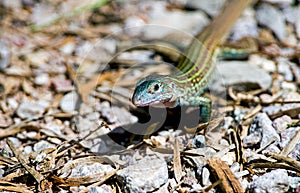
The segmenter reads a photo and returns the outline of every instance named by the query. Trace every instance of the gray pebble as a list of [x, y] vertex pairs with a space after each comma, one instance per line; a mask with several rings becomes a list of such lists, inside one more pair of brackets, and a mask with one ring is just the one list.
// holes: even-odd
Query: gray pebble
[[74, 92], [70, 92], [64, 95], [60, 102], [60, 108], [61, 108], [63, 112], [68, 113], [73, 113], [75, 111], [77, 103], [79, 99], [79, 97], [77, 93], [73, 91]]
[[289, 5], [293, 3], [295, 1], [291, 0], [264, 0], [262, 1], [273, 3], [287, 4], [289, 4]]
[[153, 39], [164, 38], [169, 35], [174, 34], [178, 34], [178, 37], [186, 36], [185, 32], [194, 34], [201, 30], [201, 29], [210, 22], [207, 16], [200, 11], [189, 12], [175, 11], [170, 11], [165, 8], [166, 4], [163, 2], [155, 2], [152, 6], [152, 11], [151, 11], [148, 25], [144, 27], [144, 34], [146, 39]]
[[204, 0], [187, 0], [186, 5], [186, 7], [191, 8], [203, 10], [209, 14], [210, 15], [217, 15], [225, 2], [225, 0], [208, 0], [210, 1]]
[[24, 118], [23, 119], [36, 117], [41, 115], [45, 112], [46, 108], [51, 104], [49, 102], [40, 100], [40, 101], [35, 102], [29, 101], [23, 101], [19, 106], [17, 110], [17, 114], [20, 118]]
[[250, 134], [261, 133], [261, 137], [260, 147], [262, 147], [266, 145], [271, 141], [274, 139], [278, 140], [280, 139], [278, 134], [272, 124], [272, 122], [266, 113], [258, 113], [254, 118], [253, 122], [250, 127], [249, 130], [249, 132]]
[[268, 4], [263, 4], [259, 6], [256, 12], [256, 17], [259, 24], [266, 26], [273, 31], [280, 40], [285, 40], [287, 36], [287, 34], [285, 22], [285, 18], [281, 11], [276, 8], [275, 7]]
[[215, 73], [215, 76], [210, 87], [209, 88], [214, 91], [218, 93], [222, 93], [226, 92], [226, 87], [230, 86], [234, 86], [235, 88], [243, 91], [245, 88], [258, 87], [265, 88], [263, 89], [269, 88], [272, 82], [272, 77], [264, 70], [256, 66], [251, 65], [247, 62], [239, 61], [223, 61], [217, 64], [217, 69]]
[[138, 161], [134, 164], [127, 167], [117, 172], [117, 177], [119, 178], [121, 182], [125, 184], [125, 188], [126, 192], [134, 193], [147, 192], [151, 192], [157, 189], [167, 182], [168, 180], [168, 171], [167, 164], [164, 160], [156, 158], [155, 159], [145, 158], [141, 159], [143, 160]]
[[249, 190], [250, 188], [250, 192], [257, 193], [283, 193], [288, 191], [289, 187], [288, 174], [286, 170], [281, 169], [277, 169], [258, 177], [251, 182], [250, 185]]
[[43, 141], [40, 141], [34, 144], [33, 150], [36, 152], [42, 151], [42, 150], [50, 148], [54, 148], [56, 146], [52, 144], [47, 141], [41, 140]]
[[91, 188], [88, 192], [89, 193], [101, 193], [114, 192], [114, 191], [111, 186], [104, 184], [101, 186], [99, 186]]
[[10, 59], [10, 51], [7, 45], [4, 41], [0, 40], [0, 70], [2, 70], [7, 69], [5, 68], [9, 65]]
[[276, 118], [273, 122], [273, 127], [279, 132], [281, 132], [285, 130], [285, 129], [289, 126], [287, 125], [292, 123], [292, 121], [291, 117], [290, 117], [286, 115], [283, 116], [278, 118]]
[[48, 74], [44, 73], [42, 74], [38, 74], [40, 75], [36, 76], [34, 81], [36, 85], [49, 85], [50, 83], [50, 78]]
[[258, 28], [256, 20], [254, 17], [254, 14], [252, 10], [245, 10], [247, 11], [245, 16], [238, 19], [234, 26], [233, 25], [231, 36], [230, 34], [230, 39], [234, 41], [242, 39], [244, 37], [257, 37], [258, 35]]
[[291, 127], [287, 129], [282, 132], [281, 133], [281, 140], [279, 144], [280, 149], [281, 148], [285, 148], [291, 140], [296, 134], [299, 131], [300, 127]]
[[278, 140], [279, 140], [279, 136], [272, 124], [272, 122], [268, 116], [268, 115], [264, 113], [259, 113], [261, 114], [256, 115], [256, 117], [259, 123], [258, 123], [262, 130], [262, 136], [261, 147], [266, 145], [267, 144], [274, 138]]
[[290, 62], [285, 58], [278, 58], [277, 60], [278, 68], [278, 72], [282, 74], [283, 74], [284, 77], [286, 81], [292, 81], [294, 76], [293, 75], [293, 74], [290, 67]]

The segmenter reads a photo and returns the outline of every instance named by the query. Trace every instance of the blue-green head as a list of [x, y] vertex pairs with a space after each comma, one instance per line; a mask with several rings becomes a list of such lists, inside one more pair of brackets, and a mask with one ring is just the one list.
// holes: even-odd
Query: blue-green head
[[156, 75], [150, 75], [145, 78], [141, 79], [136, 85], [134, 93], [132, 99], [133, 104], [137, 106], [147, 106], [152, 105], [163, 104], [168, 107], [172, 107], [176, 105], [177, 99], [177, 97], [175, 93], [176, 87], [176, 86], [171, 79], [166, 76], [162, 75], [158, 75], [154, 74]]

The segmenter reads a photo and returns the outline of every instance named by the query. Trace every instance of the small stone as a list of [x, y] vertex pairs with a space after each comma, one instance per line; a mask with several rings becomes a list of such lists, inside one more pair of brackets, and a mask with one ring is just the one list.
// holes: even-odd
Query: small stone
[[293, 73], [295, 77], [296, 82], [295, 80], [295, 82], [299, 85], [300, 85], [300, 70], [299, 66], [294, 63], [291, 63], [291, 68]]
[[258, 177], [251, 182], [249, 187], [250, 191], [250, 192], [259, 193], [284, 193], [288, 191], [289, 187], [289, 180], [287, 171], [282, 169], [277, 169]]
[[50, 56], [49, 52], [42, 50], [36, 52], [32, 52], [26, 55], [26, 57], [32, 66], [39, 68], [40, 67], [46, 64], [50, 60]]
[[289, 5], [293, 3], [293, 0], [263, 0], [263, 1], [272, 3], [287, 4]]
[[[72, 170], [70, 177], [86, 176], [91, 175], [102, 173], [109, 173], [113, 171], [113, 169], [111, 165], [94, 162], [95, 163], [86, 164], [82, 164], [75, 167]], [[84, 163], [83, 161], [82, 163]]]
[[186, 12], [178, 11], [176, 10], [170, 11], [166, 9], [166, 2], [159, 1], [157, 2], [153, 2], [151, 11], [148, 25], [144, 27], [144, 34], [146, 39], [161, 39], [166, 37], [172, 34], [178, 34], [178, 37], [187, 36], [184, 32], [188, 32], [194, 34], [201, 30], [203, 27], [209, 23], [209, 19], [207, 17], [204, 13], [200, 11]]
[[152, 52], [154, 51], [148, 50], [145, 51], [139, 50], [136, 51], [126, 52], [121, 53], [118, 57], [118, 59], [136, 60], [137, 61], [142, 62], [146, 62], [150, 60], [154, 53]]
[[295, 24], [296, 20], [297, 22], [298, 15], [300, 12], [298, 8], [299, 7], [286, 6], [288, 7], [284, 7], [283, 10], [282, 9], [284, 15], [285, 15], [287, 22], [294, 24]]
[[259, 96], [260, 100], [264, 103], [270, 103], [275, 99], [269, 94], [264, 93], [260, 95]]
[[[292, 103], [288, 104], [285, 104], [281, 106], [275, 105], [277, 106], [273, 105], [267, 106], [262, 109], [262, 111], [266, 113], [271, 116], [275, 115], [281, 111], [290, 111], [288, 115], [293, 118], [298, 116], [300, 112], [300, 104], [298, 103]], [[285, 100], [290, 100], [288, 99], [287, 99]]]
[[236, 173], [240, 171], [241, 167], [239, 163], [238, 162], [234, 162], [231, 166], [230, 168], [232, 172]]
[[61, 136], [62, 134], [63, 128], [64, 130], [64, 125], [60, 122], [62, 121], [54, 120], [50, 120], [52, 121], [47, 121], [47, 123], [42, 125], [42, 128], [48, 131], [45, 132], [51, 131], [49, 132], [52, 132], [52, 134], [57, 134], [55, 135]]
[[94, 112], [90, 113], [86, 115], [86, 119], [93, 121], [95, 121], [99, 120], [100, 116], [100, 113], [98, 112]]
[[48, 141], [43, 140], [41, 141], [40, 141], [34, 144], [33, 150], [36, 152], [42, 151], [42, 150], [50, 148], [54, 148], [55, 146], [55, 145], [48, 142]]
[[300, 186], [300, 177], [293, 177], [289, 176], [289, 183], [291, 187], [292, 188], [296, 188]]
[[290, 117], [286, 115], [283, 116], [278, 118], [277, 118], [273, 121], [273, 125], [275, 129], [276, 129], [278, 133], [280, 133], [285, 130], [288, 126], [290, 124], [292, 124], [292, 120], [291, 117]]
[[289, 62], [287, 59], [283, 58], [279, 58], [277, 59], [278, 67], [278, 72], [284, 75], [285, 80], [288, 81], [292, 81], [293, 79], [293, 75], [290, 67]]
[[88, 193], [113, 193], [114, 191], [112, 187], [108, 185], [104, 184], [103, 185], [99, 187], [99, 186], [94, 187], [89, 190]]
[[134, 15], [129, 17], [125, 20], [125, 32], [131, 36], [135, 36], [140, 35], [143, 29], [142, 25], [143, 26], [145, 25], [145, 21], [139, 17]]
[[246, 147], [250, 147], [254, 146], [260, 142], [261, 140], [261, 133], [255, 132], [256, 133], [252, 133], [244, 137], [243, 142], [243, 146]]
[[233, 86], [237, 89], [242, 91], [251, 89], [253, 87], [255, 88], [260, 87], [265, 89], [270, 87], [272, 81], [272, 77], [264, 70], [256, 66], [252, 65], [247, 62], [237, 61], [223, 61], [217, 64], [217, 69], [216, 74], [211, 86], [209, 88], [214, 91], [218, 93], [222, 93], [226, 92], [226, 87]]
[[[295, 49], [290, 47], [287, 48], [285, 47], [281, 48], [279, 50], [281, 56], [287, 56], [295, 54]], [[278, 57], [280, 58], [276, 58], [285, 62], [286, 62], [290, 67], [293, 63], [286, 59], [282, 57]], [[294, 45], [296, 44], [292, 44], [292, 42], [288, 40], [284, 42], [288, 43], [290, 45]], [[292, 39], [296, 37], [290, 37]]]
[[300, 142], [298, 142], [292, 151], [288, 156], [295, 160], [298, 160], [300, 155]]
[[94, 111], [93, 107], [84, 103], [82, 105], [81, 103], [80, 110], [80, 115], [84, 115], [84, 116], [88, 114], [95, 112]]
[[12, 142], [15, 147], [20, 147], [21, 143], [19, 139], [14, 137], [9, 137], [8, 139]]
[[40, 116], [44, 113], [46, 109], [50, 104], [48, 101], [43, 101], [41, 100], [36, 102], [28, 101], [23, 101], [20, 105], [17, 110], [17, 115], [21, 118], [25, 119], [27, 118], [31, 118]]
[[3, 175], [5, 174], [5, 170], [1, 169], [0, 170], [0, 178], [1, 178], [5, 177]]
[[[229, 142], [225, 139], [220, 139], [219, 144], [222, 146], [230, 146]], [[226, 130], [227, 130], [227, 129], [226, 128]]]
[[10, 59], [10, 51], [7, 45], [4, 41], [0, 40], [0, 70], [5, 70], [8, 65], [9, 65]]
[[34, 81], [36, 85], [49, 85], [50, 83], [50, 79], [48, 74], [38, 74], [40, 75], [36, 76]]
[[60, 108], [61, 108], [63, 112], [68, 113], [73, 113], [75, 111], [76, 107], [76, 106], [78, 103], [79, 98], [77, 93], [74, 91], [72, 92], [70, 92], [64, 95], [60, 102]]
[[[284, 39], [283, 43], [292, 47], [296, 47], [298, 43], [298, 42], [297, 38], [295, 34], [289, 34], [285, 40]], [[295, 54], [294, 50], [291, 49], [291, 48], [289, 49], [281, 49], [281, 53], [283, 56], [288, 55], [290, 54], [288, 53], [291, 53], [292, 50]]]
[[206, 144], [205, 136], [201, 135], [197, 135], [197, 136], [193, 138], [191, 146], [192, 145], [193, 147], [200, 148], [201, 148], [205, 146]]
[[260, 143], [260, 147], [264, 147], [266, 145], [271, 141], [275, 139], [279, 141], [280, 138], [275, 129], [272, 125], [272, 122], [266, 113], [258, 113], [254, 118], [253, 122], [250, 127], [249, 130], [249, 132], [250, 134], [255, 133], [261, 133], [262, 138]]
[[290, 92], [297, 92], [298, 89], [296, 85], [294, 84], [296, 83], [290, 82], [285, 82], [285, 81], [281, 83], [281, 87], [283, 91]]
[[261, 56], [256, 54], [251, 54], [253, 55], [250, 55], [249, 59], [249, 63], [252, 65], [256, 65], [262, 68], [268, 72], [275, 72], [277, 68], [276, 69], [276, 65], [274, 61], [267, 59]]
[[221, 157], [221, 160], [225, 162], [229, 165], [231, 166], [235, 161], [236, 159], [236, 154], [233, 152], [227, 152], [226, 154]]
[[261, 4], [258, 8], [256, 12], [256, 17], [259, 24], [266, 26], [273, 31], [280, 40], [285, 40], [287, 36], [287, 34], [285, 22], [285, 18], [281, 11], [276, 8], [275, 7], [268, 4]]
[[279, 147], [283, 149], [283, 148], [287, 147], [286, 146], [296, 134], [299, 131], [300, 127], [292, 127], [288, 128], [282, 132], [281, 133], [281, 139], [279, 143]]
[[209, 15], [213, 16], [218, 14], [223, 6], [223, 5], [225, 2], [225, 0], [209, 0], [211, 1], [203, 0], [187, 0], [186, 5], [186, 7], [190, 8], [203, 10], [209, 14]]
[[137, 117], [134, 116], [129, 113], [125, 108], [121, 108], [116, 106], [113, 106], [109, 108], [101, 108], [100, 113], [101, 111], [101, 115], [109, 120], [109, 122], [114, 123], [115, 123], [120, 126], [121, 125], [125, 125], [135, 123], [138, 121]]
[[229, 117], [224, 117], [224, 123], [223, 127], [224, 129], [228, 130], [229, 128], [232, 124], [234, 120], [231, 116]]
[[233, 113], [234, 115], [234, 119], [236, 122], [240, 122], [243, 118], [248, 112], [245, 110], [240, 108], [236, 108]]
[[263, 155], [264, 154], [268, 152], [271, 152], [276, 154], [280, 154], [281, 150], [280, 147], [279, 149], [276, 143], [272, 143], [272, 144], [267, 147], [267, 148], [262, 151]]
[[59, 92], [68, 92], [74, 89], [73, 85], [72, 84], [71, 80], [62, 79], [58, 78], [54, 78], [56, 79], [53, 79], [52, 78], [51, 83], [56, 91]]
[[[262, 136], [261, 147], [265, 146], [267, 144], [272, 140], [275, 138], [277, 140], [279, 140], [279, 136], [275, 129], [272, 125], [272, 121], [270, 119], [267, 114], [263, 113], [261, 113], [257, 115], [256, 118], [258, 118], [260, 128], [261, 126], [262, 132]], [[259, 118], [257, 117], [261, 117]]]
[[37, 131], [29, 131], [23, 134], [28, 138], [36, 138], [38, 134]]
[[66, 55], [71, 55], [74, 51], [76, 47], [76, 45], [75, 41], [70, 41], [66, 43], [60, 47], [61, 54], [62, 53]]
[[210, 173], [208, 169], [205, 167], [203, 167], [202, 172], [202, 176], [201, 174], [202, 178], [202, 182], [204, 186], [208, 186], [211, 185], [210, 177]]
[[8, 97], [7, 102], [10, 108], [15, 109], [17, 109], [19, 104], [18, 103], [15, 98], [9, 98]]
[[272, 115], [278, 113], [282, 108], [283, 107], [276, 105], [278, 106], [271, 105], [269, 106], [267, 106], [262, 109], [262, 112], [269, 114], [267, 115]]
[[39, 153], [37, 156], [36, 156], [34, 161], [39, 163], [43, 161], [47, 156], [48, 155], [44, 152]]
[[92, 121], [88, 119], [81, 117], [83, 116], [78, 116], [76, 119], [76, 125], [79, 132], [81, 132], [93, 130], [98, 127], [98, 122], [93, 120]]
[[167, 164], [164, 160], [156, 158], [144, 158], [141, 160], [136, 162], [136, 163], [118, 171], [117, 176], [120, 180], [125, 186], [125, 192], [135, 193], [146, 192], [151, 192], [157, 189], [167, 182], [168, 180], [168, 169]]
[[23, 153], [28, 154], [32, 153], [32, 150], [33, 152], [32, 146], [25, 146], [23, 152]]
[[232, 31], [230, 37], [231, 40], [236, 41], [241, 39], [244, 37], [257, 37], [258, 35], [258, 29], [256, 20], [254, 17], [254, 11], [249, 9], [247, 9], [243, 12], [246, 13], [240, 18], [237, 21], [234, 25], [232, 29]]

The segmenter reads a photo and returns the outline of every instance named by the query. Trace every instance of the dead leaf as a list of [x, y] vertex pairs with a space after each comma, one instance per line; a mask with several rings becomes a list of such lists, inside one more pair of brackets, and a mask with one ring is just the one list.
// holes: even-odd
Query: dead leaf
[[174, 148], [174, 160], [173, 162], [175, 179], [176, 179], [177, 183], [179, 183], [181, 179], [183, 174], [182, 171], [182, 167], [181, 163], [180, 152], [178, 143], [178, 139], [176, 138], [175, 137]]

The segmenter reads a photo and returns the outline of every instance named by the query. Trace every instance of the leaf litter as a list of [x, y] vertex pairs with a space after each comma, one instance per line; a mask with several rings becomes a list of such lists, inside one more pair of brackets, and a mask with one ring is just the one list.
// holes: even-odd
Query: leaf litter
[[[251, 35], [251, 42], [255, 43], [255, 51], [242, 61], [218, 62], [224, 67], [234, 67], [236, 72], [223, 79], [228, 85], [221, 90], [226, 95], [218, 93], [219, 87], [210, 86], [217, 91], [210, 93], [215, 105], [210, 123], [193, 124], [191, 120], [183, 123], [184, 118], [192, 118], [197, 109], [162, 110], [149, 108], [135, 108], [130, 101], [135, 83], [141, 78], [152, 73], [168, 74], [172, 69], [169, 64], [174, 63], [181, 53], [182, 47], [187, 46], [192, 37], [186, 33], [193, 33], [209, 22], [206, 16], [216, 12], [216, 8], [201, 1], [160, 1], [80, 1], [47, 1], [15, 0], [0, 2], [1, 33], [0, 38], [0, 148], [0, 187], [1, 191], [24, 192], [146, 192], [211, 192], [215, 191], [232, 192], [297, 192], [300, 186], [299, 169], [300, 144], [299, 139], [300, 97], [299, 35], [298, 24], [299, 6], [292, 1], [258, 2], [256, 6], [247, 9], [227, 39], [228, 45], [245, 35]], [[185, 31], [185, 35], [175, 30], [145, 26], [145, 24], [158, 24]], [[191, 15], [203, 24], [186, 21]], [[252, 77], [251, 72], [260, 72], [264, 77]], [[233, 75], [242, 74], [242, 84], [239, 78]], [[251, 26], [242, 24], [251, 20]], [[243, 33], [248, 30], [255, 33]], [[275, 17], [279, 20], [268, 20]], [[287, 13], [289, 9], [295, 10]]]

